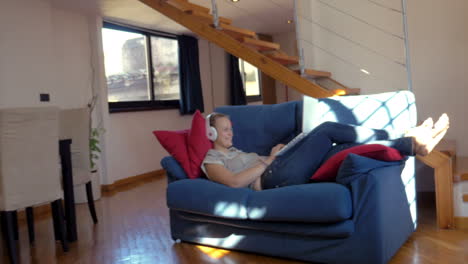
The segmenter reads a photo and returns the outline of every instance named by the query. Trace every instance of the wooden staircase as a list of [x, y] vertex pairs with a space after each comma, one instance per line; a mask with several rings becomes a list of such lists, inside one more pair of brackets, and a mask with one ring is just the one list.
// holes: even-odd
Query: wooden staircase
[[279, 44], [258, 39], [256, 32], [246, 29], [235, 27], [229, 18], [219, 17], [219, 27], [215, 29], [213, 18], [208, 8], [191, 3], [186, 0], [138, 0], [189, 29], [193, 32], [224, 49], [229, 53], [246, 61], [255, 66], [264, 73], [288, 86], [293, 88], [303, 94], [317, 98], [328, 97], [336, 95], [359, 94], [360, 89], [351, 89], [343, 85], [328, 85], [337, 82], [331, 79], [331, 73], [307, 68], [303, 77], [296, 69], [300, 59], [295, 56], [291, 56], [280, 50]]

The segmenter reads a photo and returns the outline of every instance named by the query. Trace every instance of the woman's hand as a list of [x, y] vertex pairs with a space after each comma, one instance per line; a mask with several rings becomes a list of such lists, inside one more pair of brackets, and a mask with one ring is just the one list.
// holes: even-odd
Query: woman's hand
[[282, 149], [285, 145], [283, 144], [279, 144], [277, 145], [271, 149], [270, 155], [268, 159], [265, 161], [269, 164], [271, 164], [276, 157], [275, 154]]
[[270, 155], [271, 156], [276, 156], [274, 155], [286, 145], [283, 144], [280, 144], [276, 145], [276, 146], [272, 148]]

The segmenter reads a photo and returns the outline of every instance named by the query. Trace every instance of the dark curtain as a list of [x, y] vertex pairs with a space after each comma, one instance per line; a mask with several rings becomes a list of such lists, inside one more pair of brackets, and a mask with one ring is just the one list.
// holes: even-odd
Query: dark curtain
[[180, 112], [182, 115], [187, 114], [193, 114], [197, 109], [204, 113], [203, 95], [200, 76], [198, 40], [194, 37], [182, 35], [183, 36], [178, 36], [179, 52], [180, 86]]
[[230, 101], [231, 105], [244, 105], [247, 103], [246, 94], [243, 85], [243, 83], [239, 69], [239, 62], [238, 58], [234, 56], [229, 54], [229, 74], [230, 96]]

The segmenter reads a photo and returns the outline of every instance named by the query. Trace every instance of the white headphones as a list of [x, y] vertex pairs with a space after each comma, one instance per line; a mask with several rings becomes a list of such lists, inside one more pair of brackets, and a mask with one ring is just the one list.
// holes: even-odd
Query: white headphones
[[218, 136], [217, 131], [215, 127], [210, 126], [210, 119], [212, 115], [216, 114], [218, 113], [214, 112], [210, 114], [206, 117], [206, 134], [208, 139], [214, 142], [215, 140], [216, 142], [217, 136]]

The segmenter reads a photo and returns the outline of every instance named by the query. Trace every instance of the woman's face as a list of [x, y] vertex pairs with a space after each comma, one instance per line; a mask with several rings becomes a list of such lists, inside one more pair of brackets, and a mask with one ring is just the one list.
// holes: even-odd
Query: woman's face
[[218, 135], [216, 141], [215, 139], [215, 144], [217, 144], [223, 147], [228, 148], [232, 146], [232, 142], [233, 134], [231, 122], [227, 117], [220, 117], [222, 118], [217, 118], [215, 122], [215, 126]]

